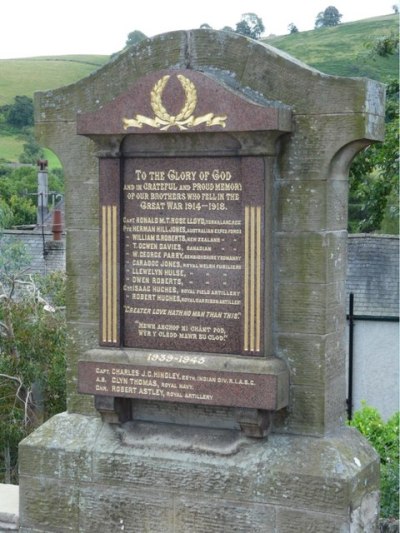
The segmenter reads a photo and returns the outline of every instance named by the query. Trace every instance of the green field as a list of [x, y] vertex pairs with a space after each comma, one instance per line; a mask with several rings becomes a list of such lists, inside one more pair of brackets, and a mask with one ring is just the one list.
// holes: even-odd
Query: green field
[[295, 34], [266, 38], [264, 42], [282, 50], [326, 74], [351, 77], [369, 77], [381, 81], [385, 81], [389, 75], [398, 78], [399, 72], [398, 56], [380, 57], [371, 52], [371, 44], [379, 37], [398, 33], [398, 15], [393, 14], [339, 25], [331, 28], [324, 28]]
[[0, 60], [0, 106], [6, 104], [11, 103], [16, 95], [24, 95], [32, 97], [35, 91], [42, 90], [52, 89], [75, 82], [88, 75], [108, 61], [108, 56], [95, 56], [75, 55], [77, 56], [40, 57], [21, 59], [12, 59]]
[[0, 134], [0, 162], [3, 160], [9, 162], [14, 162], [18, 161], [18, 158], [23, 149], [23, 141], [16, 136], [10, 135], [6, 135]]
[[[283, 36], [269, 37], [264, 42], [282, 50], [296, 58], [327, 74], [343, 76], [363, 76], [384, 81], [390, 76], [397, 78], [399, 74], [398, 55], [384, 58], [372, 53], [370, 47], [376, 38], [398, 32], [398, 15], [393, 14], [344, 24], [331, 28], [325, 28]], [[106, 63], [109, 56], [76, 55], [73, 56], [37, 57], [33, 58], [0, 60], [0, 106], [11, 103], [16, 95], [32, 96], [35, 91], [52, 89], [78, 81]], [[5, 134], [0, 127], [0, 161], [17, 161], [23, 144], [18, 135]]]
[[[75, 82], [82, 78], [87, 76], [107, 62], [109, 58], [108, 56], [78, 55], [70, 56], [40, 57], [21, 59], [14, 59], [0, 60], [0, 106], [14, 102], [14, 96], [21, 95], [32, 97], [35, 91], [52, 89]], [[0, 161], [11, 162], [17, 162], [22, 151], [24, 142], [17, 133], [11, 133], [0, 123]], [[60, 166], [59, 161], [50, 151], [46, 151], [46, 157], [52, 167]]]

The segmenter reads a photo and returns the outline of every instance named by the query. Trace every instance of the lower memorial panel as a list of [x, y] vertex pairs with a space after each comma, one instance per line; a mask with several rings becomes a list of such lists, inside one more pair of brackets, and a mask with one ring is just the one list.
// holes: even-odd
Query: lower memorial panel
[[154, 366], [81, 361], [79, 365], [79, 392], [89, 394], [137, 399], [158, 400], [178, 402], [275, 410], [277, 397], [278, 379], [276, 375], [262, 375], [253, 373], [221, 371], [186, 368], [177, 368]]

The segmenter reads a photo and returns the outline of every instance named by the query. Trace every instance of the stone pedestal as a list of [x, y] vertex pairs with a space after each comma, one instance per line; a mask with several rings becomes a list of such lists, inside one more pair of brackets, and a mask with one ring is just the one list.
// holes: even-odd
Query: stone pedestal
[[25, 518], [20, 532], [88, 531], [123, 531], [127, 533], [146, 531], [168, 533], [185, 532], [198, 533], [232, 531], [261, 533], [310, 531], [337, 532], [370, 532], [378, 530], [378, 462], [375, 454], [355, 430], [343, 428], [324, 438], [272, 434], [267, 441], [246, 438], [235, 431], [132, 422], [116, 428], [95, 418], [63, 413], [49, 421], [27, 440], [21, 450], [21, 503]]
[[[347, 176], [352, 157], [363, 147], [383, 137], [384, 87], [370, 80], [338, 78], [324, 75], [267, 46], [231, 33], [200, 30], [162, 35], [130, 49], [85, 80], [59, 90], [35, 95], [36, 128], [40, 141], [58, 154], [66, 175], [66, 203], [69, 349], [68, 354], [68, 412], [50, 420], [20, 444], [21, 532], [120, 531], [163, 533], [279, 531], [370, 532], [377, 530], [379, 459], [359, 434], [344, 426], [346, 405], [344, 284], [346, 270]], [[226, 180], [233, 185], [214, 199], [200, 186]], [[171, 251], [168, 267], [162, 262], [165, 249]], [[142, 187], [145, 179], [163, 186]]]

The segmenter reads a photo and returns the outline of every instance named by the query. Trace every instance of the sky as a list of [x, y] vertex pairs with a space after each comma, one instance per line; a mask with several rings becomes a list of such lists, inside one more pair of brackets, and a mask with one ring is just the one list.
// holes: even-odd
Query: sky
[[90, 0], [5, 0], [1, 8], [0, 59], [71, 54], [100, 54], [109, 55], [123, 49], [128, 34], [137, 29], [149, 37], [170, 31], [194, 29], [205, 23], [218, 30], [226, 26], [235, 27], [244, 13], [254, 13], [261, 18], [266, 29], [264, 36], [288, 34], [287, 26], [293, 22], [301, 32], [313, 29], [317, 14], [330, 5], [335, 6], [343, 16], [342, 23], [394, 13], [392, 7], [396, 0], [330, 0], [276, 0], [272, 2], [264, 0]]

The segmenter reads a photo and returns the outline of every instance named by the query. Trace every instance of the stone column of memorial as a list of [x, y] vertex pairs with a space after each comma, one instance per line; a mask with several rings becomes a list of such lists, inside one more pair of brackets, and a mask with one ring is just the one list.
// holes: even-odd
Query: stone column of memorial
[[87, 79], [56, 91], [36, 94], [36, 124], [40, 140], [60, 156], [66, 176], [66, 221], [68, 233], [68, 322], [71, 341], [68, 353], [68, 412], [54, 417], [21, 444], [21, 522], [23, 531], [139, 531], [166, 532], [275, 531], [326, 531], [375, 531], [378, 505], [378, 463], [372, 451], [359, 435], [344, 427], [345, 411], [344, 285], [346, 268], [347, 176], [351, 160], [359, 149], [383, 137], [383, 87], [372, 80], [339, 78], [324, 75], [261, 43], [225, 32], [199, 30], [162, 35], [127, 50]]

